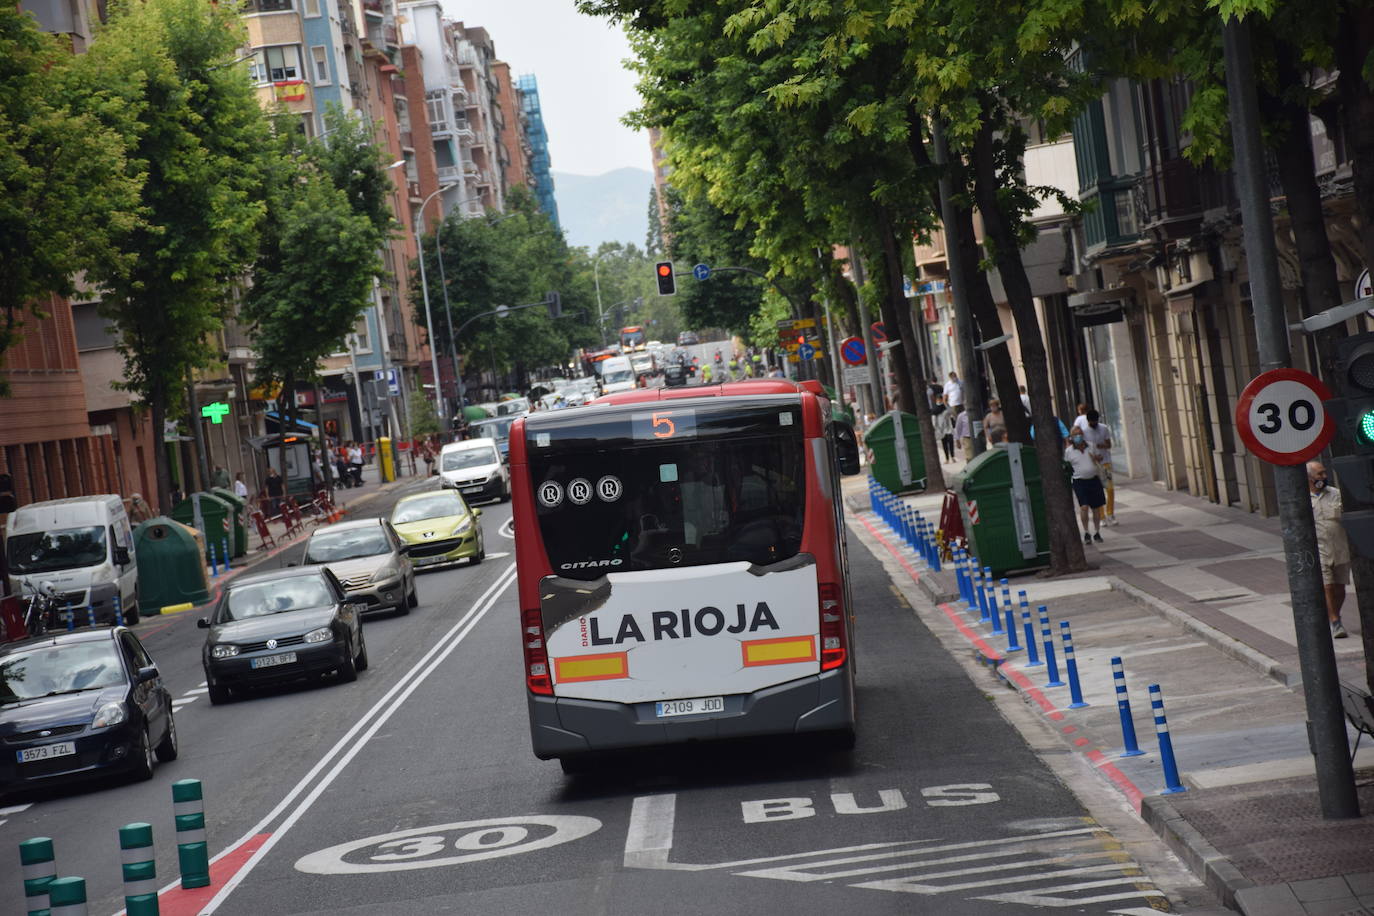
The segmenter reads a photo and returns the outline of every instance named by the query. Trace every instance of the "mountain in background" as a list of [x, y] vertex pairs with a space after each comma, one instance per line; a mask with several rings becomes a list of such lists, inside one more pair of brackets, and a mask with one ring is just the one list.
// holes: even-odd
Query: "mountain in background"
[[645, 244], [649, 195], [653, 184], [652, 172], [627, 166], [594, 177], [553, 171], [553, 175], [560, 222], [571, 246], [584, 246], [593, 251], [604, 241], [631, 243], [642, 249]]

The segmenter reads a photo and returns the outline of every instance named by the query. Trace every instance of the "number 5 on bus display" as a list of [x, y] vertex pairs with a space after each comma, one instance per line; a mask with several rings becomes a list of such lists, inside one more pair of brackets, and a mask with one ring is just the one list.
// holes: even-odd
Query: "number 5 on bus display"
[[[531, 415], [517, 421], [510, 441], [522, 642], [532, 743], [535, 755], [576, 769], [590, 752], [701, 739], [815, 732], [851, 746], [855, 727], [852, 621], [838, 475], [859, 471], [853, 428], [832, 419], [820, 385], [772, 380], [726, 384], [697, 397], [662, 397], [673, 389], [651, 389], [608, 396], [592, 407]], [[540, 498], [540, 494], [580, 492], [590, 480], [599, 482], [584, 500]]]

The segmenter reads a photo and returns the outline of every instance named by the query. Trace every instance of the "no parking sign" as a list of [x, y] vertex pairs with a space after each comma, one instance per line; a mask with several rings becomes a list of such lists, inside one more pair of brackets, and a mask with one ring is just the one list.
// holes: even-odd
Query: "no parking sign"
[[1235, 423], [1242, 440], [1256, 456], [1270, 463], [1287, 466], [1303, 464], [1321, 452], [1334, 435], [1335, 425], [1323, 408], [1323, 401], [1332, 399], [1332, 394], [1325, 384], [1307, 372], [1284, 368], [1264, 372], [1251, 381], [1242, 392], [1235, 409]]

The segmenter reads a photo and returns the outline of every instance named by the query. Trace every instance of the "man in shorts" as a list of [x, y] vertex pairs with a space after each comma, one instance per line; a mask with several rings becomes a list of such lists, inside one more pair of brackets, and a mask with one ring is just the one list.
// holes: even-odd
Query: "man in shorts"
[[1308, 480], [1330, 629], [1333, 638], [1347, 638], [1347, 633], [1339, 618], [1350, 573], [1350, 554], [1347, 536], [1341, 523], [1342, 501], [1338, 490], [1329, 486], [1326, 468], [1318, 461], [1310, 461], [1307, 465]]
[[[1102, 508], [1105, 504], [1105, 493], [1100, 476], [1100, 469], [1088, 446], [1082, 430], [1076, 427], [1070, 433], [1069, 444], [1064, 453], [1064, 460], [1072, 466], [1072, 485], [1080, 510], [1085, 544], [1103, 541], [1100, 532]], [[1088, 532], [1090, 518], [1092, 525], [1092, 534]]]

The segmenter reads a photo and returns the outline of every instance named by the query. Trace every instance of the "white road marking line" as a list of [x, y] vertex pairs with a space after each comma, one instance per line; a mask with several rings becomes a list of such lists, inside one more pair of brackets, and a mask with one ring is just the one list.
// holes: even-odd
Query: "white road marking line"
[[[1139, 888], [1129, 891], [1085, 897], [1072, 897], [1050, 896], [1051, 892], [1073, 891], [1131, 883], [1143, 883], [1149, 880], [1142, 875], [1133, 878], [1129, 877], [1056, 886], [1032, 891], [1012, 892], [975, 898], [1000, 902], [1016, 902], [1049, 907], [1078, 907], [1087, 904], [1145, 897], [1167, 897], [1163, 892], [1152, 888]], [[1158, 912], [1148, 907], [1127, 912]]]
[[[268, 815], [218, 855], [217, 859], [261, 833], [301, 794], [337, 754], [338, 760], [254, 853], [199, 912], [198, 916], [210, 916], [268, 853], [289, 831], [342, 772], [347, 765], [415, 690], [461, 643], [515, 579], [515, 569], [513, 565], [502, 572], [465, 615], [416, 663], [402, 677], [384, 696], [365, 713]], [[164, 889], [177, 886], [175, 881]]]
[[196, 686], [201, 687], [206, 687], [208, 686], [208, 682], [206, 681], [202, 681]]
[[25, 803], [17, 805], [0, 808], [0, 815], [11, 815], [23, 812], [32, 806], [33, 803]]
[[199, 687], [187, 691], [183, 696], [192, 697], [209, 693], [208, 692], [208, 687]]
[[513, 517], [508, 519], [499, 527], [498, 532], [499, 535], [508, 539], [514, 539], [514, 522]]
[[510, 556], [510, 552], [490, 552], [486, 554], [486, 559], [495, 559], [504, 558]]
[[[920, 883], [921, 875], [855, 884], [856, 887], [931, 895], [948, 893], [952, 891], [998, 886], [1010, 883], [1041, 880], [1049, 878], [1096, 874], [1121, 870], [1128, 867], [1139, 868], [1123, 863], [1062, 869], [1023, 876], [1000, 876], [985, 880], [945, 885], [930, 885]], [[1119, 884], [1139, 880], [1139, 876], [1123, 877], [1093, 884]], [[1144, 896], [1143, 891], [1126, 896]], [[993, 899], [1000, 899], [1003, 895], [993, 895]]]

